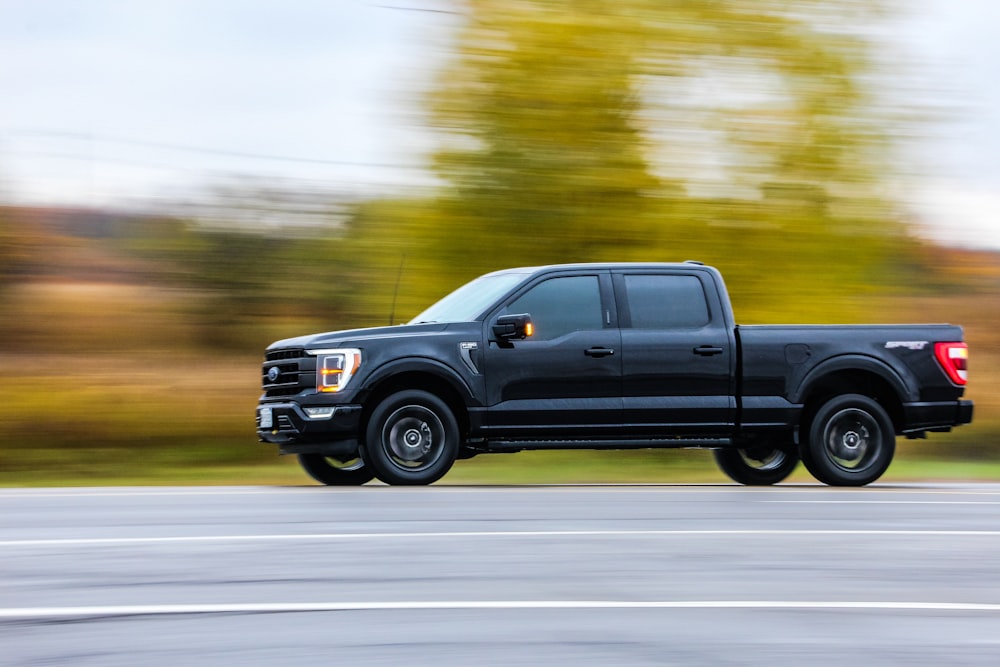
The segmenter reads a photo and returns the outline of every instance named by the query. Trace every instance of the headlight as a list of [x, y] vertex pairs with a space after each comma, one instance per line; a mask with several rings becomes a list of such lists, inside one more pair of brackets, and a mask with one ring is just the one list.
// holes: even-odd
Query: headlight
[[357, 349], [326, 349], [322, 350], [309, 350], [308, 353], [317, 357], [317, 370], [316, 385], [317, 391], [324, 393], [334, 393], [343, 390], [360, 367], [362, 358], [361, 351]]

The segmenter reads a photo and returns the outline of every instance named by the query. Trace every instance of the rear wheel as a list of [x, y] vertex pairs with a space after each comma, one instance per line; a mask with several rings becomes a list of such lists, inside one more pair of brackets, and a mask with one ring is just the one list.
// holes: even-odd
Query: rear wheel
[[798, 464], [799, 456], [793, 449], [768, 447], [759, 445], [747, 448], [730, 448], [713, 450], [713, 455], [718, 466], [730, 479], [741, 484], [755, 486], [764, 486], [779, 483], [788, 477]]
[[877, 480], [890, 465], [895, 449], [894, 427], [884, 408], [871, 398], [857, 394], [848, 394], [832, 398], [821, 406], [809, 424], [806, 437], [800, 448], [803, 462], [817, 480], [832, 486], [862, 486]]
[[366, 431], [364, 458], [379, 479], [385, 483], [399, 485], [425, 485], [438, 480], [451, 468], [458, 454], [460, 435], [455, 416], [445, 402], [433, 394], [418, 390], [406, 390], [388, 396], [372, 412]]
[[347, 486], [362, 485], [374, 478], [374, 474], [359, 457], [341, 459], [341, 458], [325, 456], [321, 454], [299, 454], [298, 459], [301, 466], [313, 479], [325, 485], [338, 486]]

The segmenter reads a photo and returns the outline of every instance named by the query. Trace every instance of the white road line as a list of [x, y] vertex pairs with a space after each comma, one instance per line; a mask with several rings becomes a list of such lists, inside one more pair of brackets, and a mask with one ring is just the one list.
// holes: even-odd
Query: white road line
[[359, 533], [267, 534], [94, 538], [69, 538], [6, 540], [0, 541], [0, 547], [113, 545], [176, 543], [269, 541], [378, 540], [412, 539], [467, 538], [599, 537], [604, 536], [630, 537], [709, 536], [933, 536], [965, 536], [1000, 537], [1000, 530], [834, 530], [812, 529], [797, 530], [785, 529], [720, 529], [716, 530], [564, 530], [542, 531], [475, 531]]
[[904, 505], [1000, 505], [1000, 501], [949, 501], [927, 500], [763, 500], [762, 503], [773, 504], [816, 504], [849, 505], [853, 504], [862, 505], [891, 505], [895, 504]]
[[[288, 494], [357, 493], [357, 488], [311, 486], [228, 486], [200, 487], [90, 487], [10, 488], [0, 490], [0, 499], [147, 496], [222, 496]], [[749, 495], [758, 495], [764, 493], [787, 493], [791, 495], [813, 492], [838, 492], [826, 486], [814, 483], [788, 483], [775, 487], [760, 488], [744, 487], [728, 483], [668, 483], [584, 484], [527, 484], [503, 486], [449, 484], [445, 482], [420, 491], [425, 493], [517, 491], [546, 491], [561, 492], [572, 489], [649, 492], [695, 493], [723, 489], [727, 489]], [[876, 485], [844, 492], [857, 494], [878, 494], [985, 495], [1000, 495], [1000, 484], [986, 482], [970, 484], [911, 484], [882, 486]], [[411, 487], [367, 486], [360, 492], [389, 493], [413, 492]], [[772, 502], [809, 502], [790, 499]]]
[[733, 600], [630, 601], [573, 600], [473, 601], [408, 601], [261, 603], [142, 605], [0, 608], [0, 620], [67, 619], [87, 617], [132, 616], [152, 616], [194, 614], [288, 613], [301, 612], [427, 610], [517, 610], [550, 609], [582, 610], [593, 609], [715, 609], [813, 610], [973, 612], [1000, 613], [1000, 604], [986, 603], [875, 601], [803, 601]]

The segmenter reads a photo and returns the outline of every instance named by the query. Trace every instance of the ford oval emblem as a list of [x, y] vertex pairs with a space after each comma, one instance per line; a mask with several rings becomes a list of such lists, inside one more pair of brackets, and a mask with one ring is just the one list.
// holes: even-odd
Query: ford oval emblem
[[280, 375], [280, 369], [276, 366], [272, 366], [267, 373], [267, 378], [269, 382], [273, 383], [277, 381]]

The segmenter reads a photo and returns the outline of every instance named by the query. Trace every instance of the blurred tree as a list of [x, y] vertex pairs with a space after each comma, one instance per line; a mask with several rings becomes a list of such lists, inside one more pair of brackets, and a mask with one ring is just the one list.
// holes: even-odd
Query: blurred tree
[[187, 206], [191, 217], [140, 218], [128, 221], [128, 234], [118, 242], [121, 249], [151, 261], [152, 271], [159, 279], [191, 289], [186, 304], [187, 314], [196, 322], [201, 342], [212, 347], [223, 345], [230, 349], [258, 350], [275, 338], [300, 334], [309, 329], [343, 325], [348, 302], [344, 297], [352, 248], [345, 240], [351, 203], [330, 192], [286, 186], [239, 183], [216, 190], [201, 202]]
[[431, 120], [443, 139], [433, 165], [446, 186], [432, 204], [400, 226], [400, 231], [423, 255], [416, 263], [441, 267], [425, 287], [429, 299], [475, 274], [513, 264], [613, 259], [676, 260], [697, 257], [720, 265], [731, 279], [744, 315], [766, 319], [793, 311], [822, 319], [852, 319], [848, 311], [829, 314], [831, 297], [849, 298], [859, 291], [884, 282], [892, 269], [890, 250], [903, 240], [891, 203], [884, 195], [887, 123], [872, 95], [870, 47], [856, 28], [879, 12], [876, 2], [806, 0], [578, 0], [574, 2], [551, 0], [468, 0], [468, 21], [458, 41], [458, 54], [430, 98]]
[[39, 252], [39, 246], [45, 245], [23, 220], [19, 209], [7, 206], [0, 206], [0, 299], [10, 286], [23, 277]]
[[846, 307], [855, 295], [894, 281], [911, 247], [886, 190], [892, 169], [890, 137], [895, 119], [879, 105], [874, 88], [880, 80], [872, 58], [873, 44], [865, 38], [865, 27], [882, 12], [879, 2], [808, 0], [728, 0], [710, 3], [637, 3], [637, 11], [648, 18], [671, 10], [669, 20], [646, 21], [655, 37], [647, 42], [651, 74], [669, 74], [655, 78], [649, 97], [651, 126], [665, 120], [670, 136], [691, 150], [666, 152], [660, 163], [666, 173], [685, 174], [688, 191], [698, 197], [709, 242], [693, 243], [701, 257], [725, 266], [736, 299], [750, 316], [765, 319], [794, 316], [816, 319], [852, 319], [862, 311]]
[[7, 207], [0, 207], [0, 297], [11, 281], [16, 271], [14, 243], [16, 239], [10, 220], [11, 215]]
[[638, 22], [609, 2], [554, 3], [470, 1], [470, 20], [461, 38], [459, 59], [446, 71], [431, 101], [434, 127], [445, 132], [445, 146], [435, 155], [434, 168], [450, 187], [435, 203], [423, 228], [411, 228], [445, 270], [434, 273], [443, 280], [430, 288], [439, 293], [473, 274], [510, 265], [620, 257], [645, 245], [652, 230], [649, 198], [667, 186], [651, 173], [639, 122], [638, 59], [642, 54], [633, 41]]

